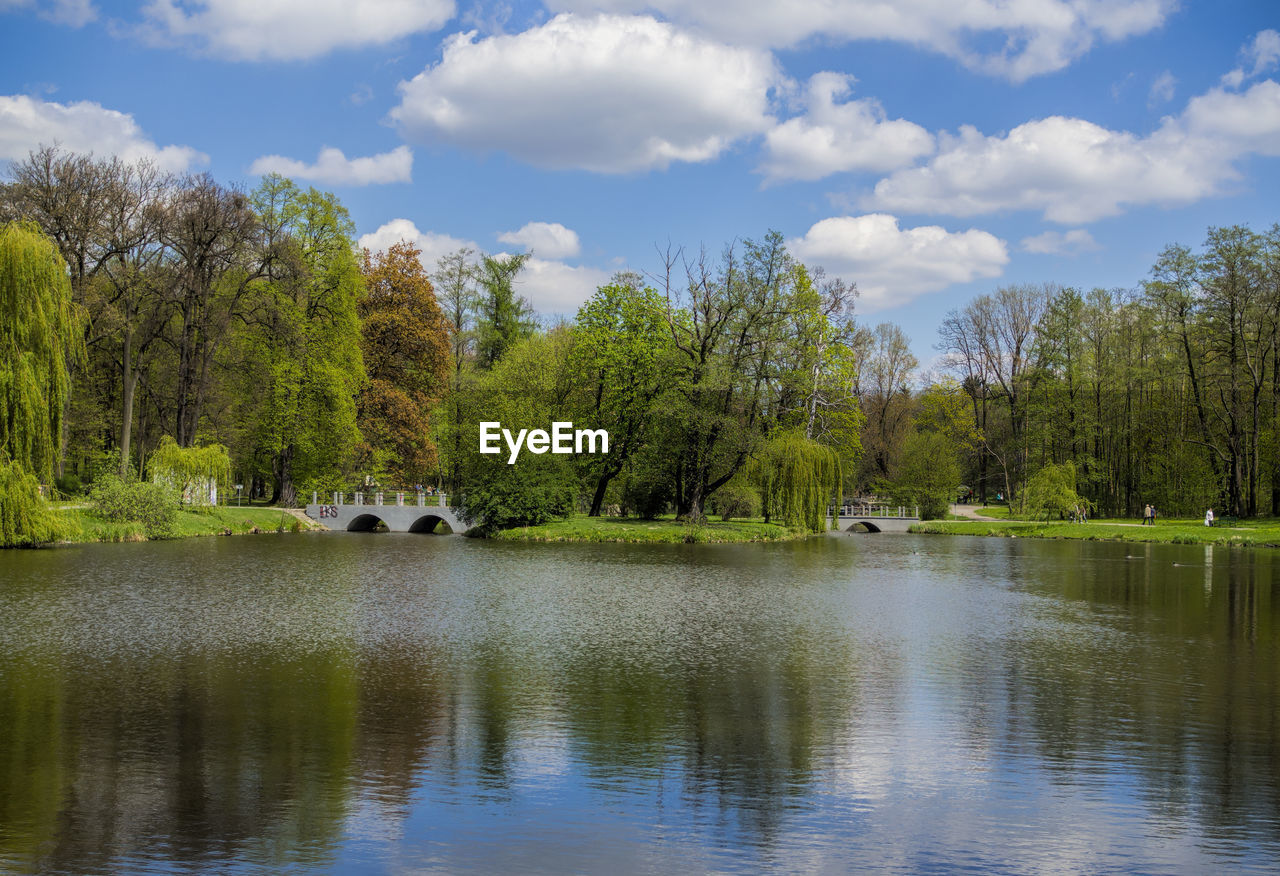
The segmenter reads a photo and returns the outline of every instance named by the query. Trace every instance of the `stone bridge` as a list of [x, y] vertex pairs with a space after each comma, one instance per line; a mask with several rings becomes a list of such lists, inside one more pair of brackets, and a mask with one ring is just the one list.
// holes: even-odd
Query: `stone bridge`
[[423, 493], [406, 492], [365, 494], [357, 491], [353, 503], [347, 503], [345, 493], [334, 493], [330, 504], [321, 503], [318, 495], [313, 493], [313, 502], [306, 506], [305, 513], [311, 518], [333, 530], [360, 532], [379, 531], [379, 524], [385, 525], [387, 532], [435, 533], [441, 523], [445, 523], [451, 533], [460, 534], [468, 528], [455, 509], [448, 506], [446, 494], [428, 496]]
[[[902, 506], [855, 506], [842, 506], [838, 509], [828, 508], [828, 533], [834, 535], [842, 535], [854, 532], [879, 533], [883, 532], [904, 533], [908, 532], [910, 526], [920, 521], [919, 509]], [[838, 510], [836, 525], [831, 527], [832, 512]]]

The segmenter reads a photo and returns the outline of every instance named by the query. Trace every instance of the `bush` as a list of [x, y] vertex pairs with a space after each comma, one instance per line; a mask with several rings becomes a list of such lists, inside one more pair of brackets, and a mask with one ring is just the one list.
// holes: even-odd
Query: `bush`
[[68, 474], [61, 477], [56, 477], [54, 481], [54, 486], [58, 493], [64, 496], [78, 496], [84, 493], [84, 485], [76, 474]]
[[95, 513], [107, 521], [116, 522], [136, 521], [142, 524], [147, 538], [171, 538], [175, 533], [178, 510], [178, 500], [172, 491], [158, 484], [124, 479], [113, 473], [104, 473], [95, 482], [88, 496]]
[[500, 459], [487, 459], [474, 465], [468, 478], [468, 485], [461, 498], [465, 516], [482, 528], [485, 533], [518, 526], [536, 526], [555, 518], [567, 517], [572, 513], [576, 483], [571, 469], [557, 458], [543, 456], [521, 461], [512, 466]]

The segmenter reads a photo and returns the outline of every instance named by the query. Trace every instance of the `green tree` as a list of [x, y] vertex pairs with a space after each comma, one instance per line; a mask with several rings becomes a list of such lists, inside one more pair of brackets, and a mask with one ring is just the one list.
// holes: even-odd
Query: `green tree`
[[843, 479], [838, 456], [835, 451], [797, 433], [778, 434], [767, 443], [755, 467], [765, 521], [776, 519], [790, 526], [804, 527], [813, 532], [825, 531], [828, 509], [838, 497]]
[[907, 438], [891, 482], [891, 495], [896, 503], [907, 506], [918, 506], [922, 519], [936, 519], [946, 515], [952, 498], [960, 483], [961, 473], [953, 443], [943, 433], [928, 431], [915, 431]]
[[0, 230], [0, 455], [47, 482], [58, 459], [65, 401], [70, 393], [70, 365], [83, 353], [80, 316], [72, 301], [66, 265], [55, 246], [31, 223], [9, 223]]
[[484, 255], [479, 266], [478, 279], [481, 289], [479, 310], [477, 350], [480, 366], [490, 369], [513, 344], [531, 335], [535, 325], [529, 303], [514, 293], [514, 281], [531, 254], [523, 254], [496, 256]]
[[242, 398], [253, 406], [253, 431], [255, 448], [269, 461], [273, 502], [295, 504], [298, 484], [319, 490], [337, 484], [349, 466], [359, 435], [356, 418], [356, 397], [364, 377], [357, 303], [364, 289], [353, 242], [354, 227], [347, 212], [333, 195], [312, 189], [303, 193], [283, 178], [268, 175], [254, 195], [255, 207], [267, 231], [270, 249], [265, 281], [255, 284], [254, 306], [258, 316], [246, 339], [248, 367]]
[[579, 407], [593, 429], [606, 429], [610, 436], [610, 453], [584, 457], [587, 479], [594, 484], [588, 516], [599, 516], [610, 483], [628, 466], [632, 458], [652, 440], [656, 423], [655, 405], [666, 386], [664, 369], [669, 368], [672, 346], [663, 313], [663, 299], [633, 274], [623, 274], [598, 289], [594, 296], [579, 310], [574, 328], [573, 369], [584, 378], [579, 385], [582, 401]]

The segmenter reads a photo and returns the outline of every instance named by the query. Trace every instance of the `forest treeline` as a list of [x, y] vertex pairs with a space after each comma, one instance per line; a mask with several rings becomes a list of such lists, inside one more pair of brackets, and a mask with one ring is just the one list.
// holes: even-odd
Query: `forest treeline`
[[[76, 493], [104, 472], [136, 474], [167, 435], [180, 447], [223, 444], [246, 495], [290, 505], [315, 492], [435, 485], [462, 499], [491, 528], [570, 512], [761, 516], [818, 529], [827, 502], [864, 492], [940, 514], [961, 488], [1017, 499], [1040, 471], [1069, 472], [1074, 498], [1106, 513], [1129, 513], [1149, 502], [1172, 514], [1216, 506], [1243, 515], [1280, 512], [1280, 355], [1280, 230], [1212, 229], [1201, 252], [1170, 246], [1136, 289], [1081, 292], [1049, 285], [1003, 287], [949, 314], [940, 329], [938, 368], [923, 375], [899, 326], [862, 326], [854, 319], [855, 287], [793, 259], [779, 233], [736, 242], [717, 254], [670, 249], [653, 275], [618, 274], [566, 321], [540, 322], [517, 290], [529, 253], [491, 255], [462, 249], [425, 268], [411, 242], [375, 254], [358, 250], [349, 215], [335, 196], [268, 175], [251, 192], [220, 184], [208, 175], [168, 175], [151, 165], [45, 148], [12, 165], [0, 191], [0, 222], [13, 237], [41, 236], [63, 261], [71, 309], [61, 325], [63, 376], [49, 375], [42, 420], [46, 454], [22, 457], [18, 443], [31, 439], [13, 417], [36, 397], [11, 398], [3, 454], [66, 493]], [[479, 421], [542, 430], [563, 420], [611, 433], [609, 454], [523, 455], [517, 466], [478, 452]], [[45, 310], [21, 311], [14, 299], [4, 306], [0, 340], [21, 347], [25, 323]], [[16, 268], [4, 288], [23, 283]]]

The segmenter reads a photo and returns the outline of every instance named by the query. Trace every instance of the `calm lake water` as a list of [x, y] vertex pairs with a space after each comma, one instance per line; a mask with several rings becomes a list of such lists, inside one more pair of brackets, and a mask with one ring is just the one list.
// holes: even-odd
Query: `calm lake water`
[[307, 534], [0, 553], [0, 870], [18, 872], [549, 872], [553, 873], [834, 872], [1275, 872], [1280, 859], [1280, 554], [1262, 551], [997, 539], [863, 535], [776, 545], [665, 546], [502, 544], [442, 536]]

